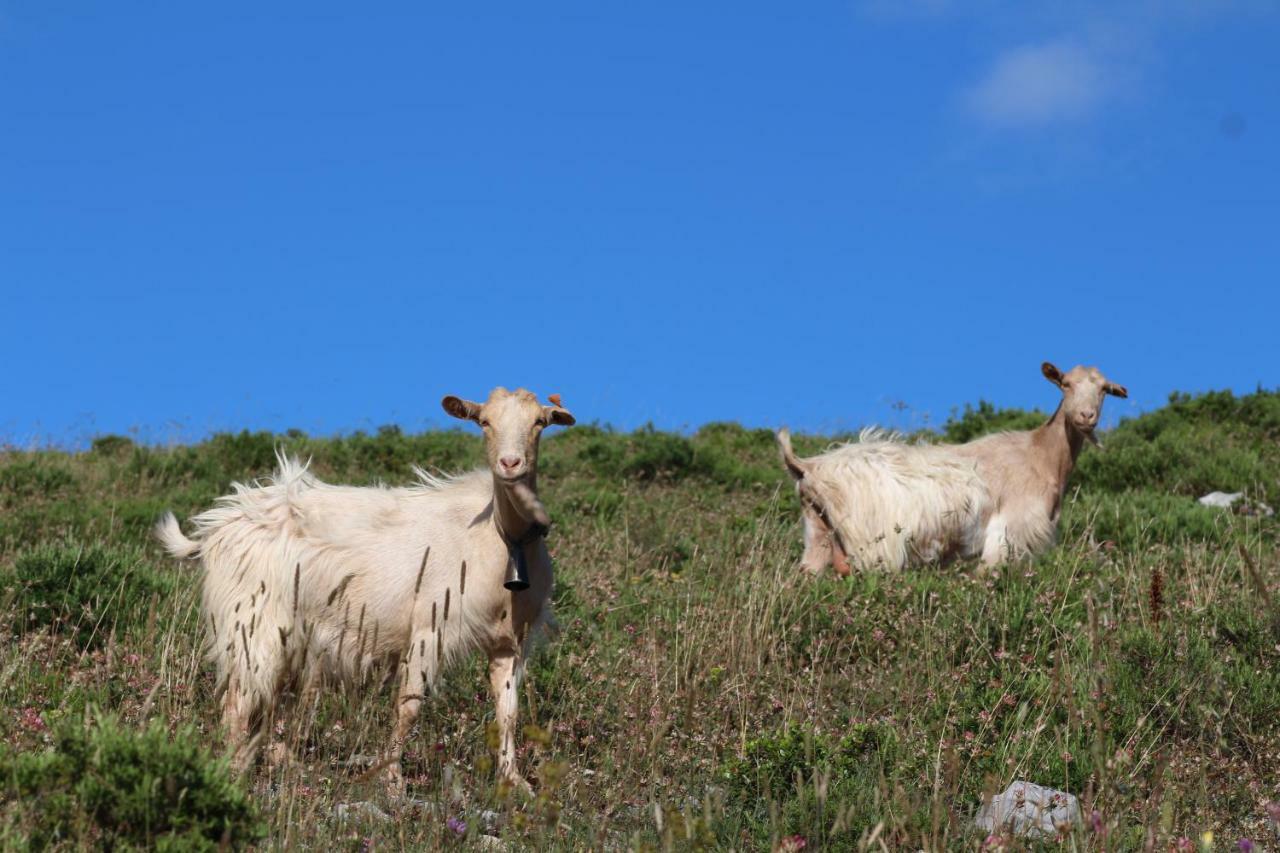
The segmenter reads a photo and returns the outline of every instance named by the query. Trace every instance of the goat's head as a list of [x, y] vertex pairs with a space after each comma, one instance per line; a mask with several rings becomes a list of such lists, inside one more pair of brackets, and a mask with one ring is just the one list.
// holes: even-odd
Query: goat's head
[[483, 404], [462, 399], [453, 395], [442, 398], [444, 411], [454, 417], [475, 422], [483, 429], [489, 467], [499, 481], [511, 485], [531, 482], [536, 473], [539, 440], [543, 429], [553, 424], [567, 426], [575, 424], [575, 417], [559, 404], [558, 395], [551, 395], [552, 405], [541, 405], [533, 393], [523, 389], [512, 391], [499, 387], [494, 389]]
[[1093, 367], [1077, 366], [1065, 373], [1049, 362], [1044, 362], [1041, 369], [1044, 376], [1062, 390], [1063, 396], [1061, 410], [1069, 427], [1081, 433], [1091, 440], [1100, 418], [1104, 397], [1108, 394], [1123, 398], [1127, 398], [1127, 388], [1107, 380], [1100, 371]]

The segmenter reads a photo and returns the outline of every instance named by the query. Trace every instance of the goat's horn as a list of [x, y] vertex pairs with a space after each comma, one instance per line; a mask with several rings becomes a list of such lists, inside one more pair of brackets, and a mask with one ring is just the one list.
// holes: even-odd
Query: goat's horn
[[547, 399], [554, 405], [557, 407], [563, 407], [560, 393], [554, 393], [549, 395], [548, 395]]
[[513, 484], [511, 492], [526, 518], [544, 527], [549, 527], [551, 522], [549, 514], [538, 497], [530, 487], [525, 482], [518, 482]]

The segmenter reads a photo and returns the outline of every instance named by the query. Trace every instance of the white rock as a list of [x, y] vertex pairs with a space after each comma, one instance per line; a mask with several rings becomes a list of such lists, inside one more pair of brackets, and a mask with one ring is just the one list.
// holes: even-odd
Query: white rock
[[1201, 497], [1197, 500], [1201, 505], [1213, 507], [1225, 508], [1229, 508], [1237, 501], [1243, 497], [1243, 492], [1229, 493], [1214, 491]]
[[366, 801], [348, 803], [340, 803], [335, 806], [334, 813], [336, 818], [340, 821], [362, 818], [370, 819], [380, 822], [385, 822], [391, 819], [389, 815], [374, 804]]
[[1068, 793], [1023, 781], [1015, 781], [1002, 793], [995, 795], [979, 809], [975, 822], [979, 828], [989, 832], [1011, 831], [1015, 835], [1026, 837], [1051, 837], [1067, 831], [1081, 822], [1081, 813], [1077, 797]]

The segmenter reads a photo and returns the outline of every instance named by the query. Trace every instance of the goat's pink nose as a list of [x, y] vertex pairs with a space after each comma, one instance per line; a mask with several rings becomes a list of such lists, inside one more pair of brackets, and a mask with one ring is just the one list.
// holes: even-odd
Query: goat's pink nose
[[1091, 422], [1095, 421], [1097, 417], [1097, 413], [1093, 411], [1085, 411], [1080, 414], [1084, 420]]
[[504, 469], [511, 470], [517, 468], [521, 461], [520, 457], [514, 456], [504, 456], [499, 460]]

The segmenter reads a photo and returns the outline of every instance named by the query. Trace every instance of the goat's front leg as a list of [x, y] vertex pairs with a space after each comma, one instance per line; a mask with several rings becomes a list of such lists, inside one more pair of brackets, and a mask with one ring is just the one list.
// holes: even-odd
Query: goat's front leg
[[983, 549], [980, 560], [984, 569], [991, 570], [1003, 563], [1011, 556], [1007, 538], [1007, 525], [1005, 519], [1000, 516], [994, 516], [988, 524], [985, 535]]
[[384, 762], [384, 777], [389, 797], [398, 798], [405, 796], [405, 784], [401, 762], [404, 746], [410, 731], [417, 719], [434, 666], [430, 666], [425, 652], [430, 644], [425, 636], [416, 639], [400, 668], [400, 686], [397, 692], [394, 729]]
[[496, 720], [499, 736], [497, 748], [497, 775], [522, 793], [532, 794], [532, 787], [518, 772], [516, 766], [515, 743], [514, 737], [518, 707], [518, 685], [523, 672], [523, 661], [518, 653], [501, 652], [490, 656], [489, 671], [491, 688], [495, 702]]

